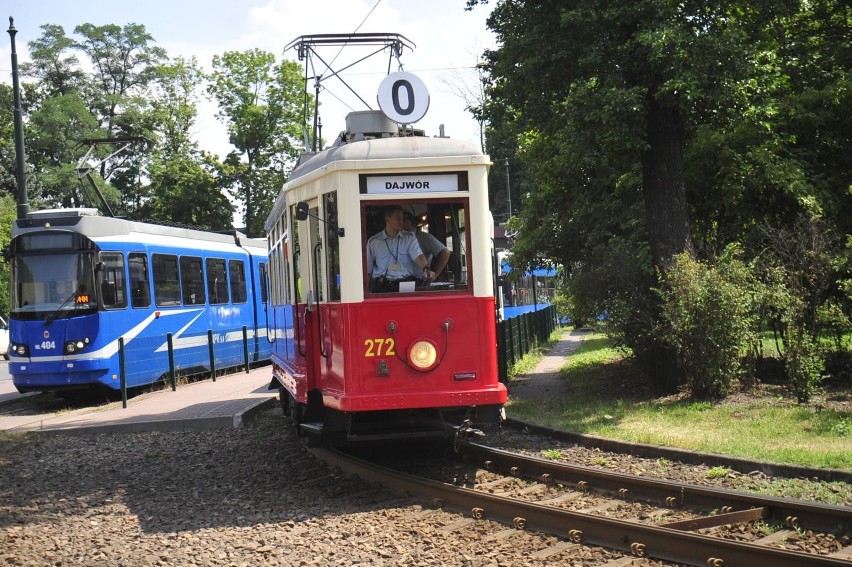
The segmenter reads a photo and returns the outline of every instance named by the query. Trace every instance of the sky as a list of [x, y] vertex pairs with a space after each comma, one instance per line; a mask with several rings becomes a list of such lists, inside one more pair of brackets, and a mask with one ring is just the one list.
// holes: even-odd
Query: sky
[[[478, 124], [465, 109], [468, 103], [460, 93], [475, 90], [477, 79], [475, 67], [484, 49], [494, 47], [494, 37], [484, 24], [492, 6], [480, 6], [469, 12], [464, 10], [465, 0], [143, 0], [136, 2], [113, 0], [2, 0], [5, 10], [0, 41], [0, 80], [11, 84], [10, 36], [7, 32], [9, 16], [14, 17], [18, 63], [29, 60], [27, 43], [40, 37], [43, 24], [60, 24], [70, 38], [79, 24], [143, 24], [158, 46], [166, 50], [169, 56], [196, 57], [203, 69], [210, 70], [213, 55], [256, 48], [276, 54], [279, 59], [299, 61], [295, 50], [284, 51], [285, 46], [301, 35], [332, 33], [395, 33], [403, 35], [416, 46], [413, 50], [404, 50], [401, 59], [403, 70], [417, 75], [425, 84], [430, 96], [429, 111], [415, 126], [430, 136], [438, 135], [440, 125], [444, 125], [446, 135], [479, 143], [480, 135]], [[324, 140], [332, 141], [345, 125], [345, 116], [351, 110], [368, 110], [338, 80], [331, 78], [324, 81], [320, 98]], [[388, 54], [379, 54], [353, 66], [343, 73], [359, 95], [375, 109], [378, 85], [389, 69]], [[230, 150], [224, 125], [215, 118], [216, 104], [202, 98], [194, 134], [201, 147], [222, 157]], [[326, 61], [334, 60], [332, 67], [336, 70], [365, 56], [366, 52], [347, 48], [337, 55], [337, 49], [326, 48], [321, 54]], [[399, 70], [394, 59], [390, 72]]]

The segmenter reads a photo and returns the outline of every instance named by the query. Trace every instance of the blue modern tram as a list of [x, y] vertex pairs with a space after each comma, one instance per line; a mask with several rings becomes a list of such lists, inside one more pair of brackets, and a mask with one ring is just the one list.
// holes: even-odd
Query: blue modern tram
[[57, 209], [33, 212], [14, 222], [9, 257], [11, 263], [10, 312], [10, 371], [17, 391], [56, 391], [67, 394], [86, 389], [120, 389], [119, 338], [123, 338], [125, 383], [128, 388], [150, 385], [169, 374], [169, 341], [176, 371], [187, 372], [210, 370], [211, 350], [216, 369], [268, 360], [271, 348], [266, 335], [266, 266], [268, 256], [265, 239], [251, 239], [240, 233], [222, 234], [100, 216], [95, 209]]

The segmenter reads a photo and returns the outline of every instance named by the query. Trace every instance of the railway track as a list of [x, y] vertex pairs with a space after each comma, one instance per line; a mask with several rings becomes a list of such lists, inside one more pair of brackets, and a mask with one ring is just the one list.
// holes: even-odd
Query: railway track
[[[333, 450], [313, 449], [314, 455], [331, 465], [394, 490], [402, 490], [439, 508], [445, 507], [466, 512], [474, 519], [490, 519], [511, 525], [516, 529], [530, 529], [562, 537], [560, 551], [584, 545], [598, 546], [627, 552], [623, 565], [642, 558], [696, 566], [769, 565], [785, 567], [852, 565], [852, 546], [840, 544], [839, 536], [852, 534], [852, 509], [664, 481], [604, 471], [516, 454], [476, 444], [462, 444], [459, 450], [460, 462], [439, 467], [413, 465], [418, 474], [410, 474]], [[430, 479], [423, 476], [423, 470], [429, 470]]]

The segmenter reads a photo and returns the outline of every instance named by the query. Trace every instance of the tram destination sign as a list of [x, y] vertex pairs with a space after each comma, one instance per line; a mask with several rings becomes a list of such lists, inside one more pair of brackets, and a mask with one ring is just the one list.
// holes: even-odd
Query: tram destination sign
[[411, 194], [437, 192], [455, 192], [468, 190], [467, 178], [465, 172], [452, 172], [454, 173], [432, 174], [385, 175], [362, 175], [360, 178], [361, 194]]

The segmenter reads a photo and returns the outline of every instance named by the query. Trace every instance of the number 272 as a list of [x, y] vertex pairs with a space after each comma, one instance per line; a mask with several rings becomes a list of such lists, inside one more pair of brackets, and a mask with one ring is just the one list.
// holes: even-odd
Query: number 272
[[364, 343], [366, 347], [365, 357], [390, 356], [395, 356], [395, 342], [393, 338], [379, 338], [377, 339], [366, 339]]

